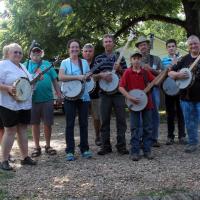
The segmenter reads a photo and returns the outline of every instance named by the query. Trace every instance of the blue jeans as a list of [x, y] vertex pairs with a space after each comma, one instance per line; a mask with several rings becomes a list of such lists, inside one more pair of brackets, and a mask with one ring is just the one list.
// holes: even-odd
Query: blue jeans
[[198, 144], [199, 140], [198, 139], [198, 125], [200, 121], [200, 102], [196, 102], [186, 101], [181, 100], [181, 105], [184, 117], [186, 127], [189, 141], [188, 140], [189, 144], [194, 145]]
[[152, 91], [152, 98], [154, 107], [152, 111], [152, 138], [155, 143], [158, 140], [159, 130], [160, 117], [159, 114], [160, 98], [160, 92], [159, 87], [154, 87]]
[[[144, 153], [151, 152], [152, 140], [152, 110], [147, 110], [145, 109], [144, 111], [138, 112], [131, 111], [130, 113], [130, 117], [131, 135], [131, 154], [135, 153], [138, 154], [139, 154], [141, 146], [141, 141], [143, 141], [144, 148], [143, 149]], [[141, 132], [141, 117], [142, 119], [142, 128], [143, 128]]]
[[87, 101], [83, 102], [82, 100], [78, 99], [79, 100], [72, 101], [66, 100], [64, 101], [64, 105], [66, 121], [66, 128], [65, 132], [67, 148], [66, 146], [66, 153], [74, 153], [75, 149], [74, 130], [74, 126], [76, 114], [77, 110], [78, 112], [79, 125], [80, 133], [80, 150], [82, 154], [85, 151], [89, 150], [88, 139], [88, 110], [89, 102]]

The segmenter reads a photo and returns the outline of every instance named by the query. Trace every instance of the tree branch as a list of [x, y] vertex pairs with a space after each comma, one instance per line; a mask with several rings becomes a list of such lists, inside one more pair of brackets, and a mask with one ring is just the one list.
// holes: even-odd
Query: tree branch
[[121, 27], [122, 28], [118, 30], [114, 36], [115, 38], [117, 37], [124, 32], [130, 27], [134, 26], [137, 23], [141, 21], [156, 20], [169, 23], [177, 25], [182, 27], [186, 29], [187, 29], [186, 26], [186, 22], [182, 20], [175, 18], [159, 15], [150, 14], [150, 15], [138, 17], [130, 19], [127, 20], [126, 24]]

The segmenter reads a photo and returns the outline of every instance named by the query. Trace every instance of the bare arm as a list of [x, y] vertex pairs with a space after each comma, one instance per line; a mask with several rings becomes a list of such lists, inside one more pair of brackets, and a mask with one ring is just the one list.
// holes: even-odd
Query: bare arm
[[118, 88], [121, 93], [129, 100], [133, 102], [135, 104], [139, 103], [139, 99], [132, 96], [122, 87], [120, 87]]
[[59, 71], [58, 78], [59, 76], [59, 80], [64, 81], [81, 80], [80, 81], [84, 80], [84, 77], [86, 76], [82, 75], [67, 75], [64, 73], [64, 69], [60, 69]]
[[175, 80], [180, 79], [185, 79], [189, 77], [189, 76], [187, 72], [183, 72], [169, 71], [168, 76], [169, 76], [173, 79]]
[[53, 86], [55, 90], [58, 97], [61, 98], [62, 96], [59, 84], [58, 83], [57, 79], [54, 79], [53, 82]]
[[1, 91], [5, 91], [14, 96], [16, 93], [16, 88], [13, 86], [2, 84], [0, 82], [0, 89]]

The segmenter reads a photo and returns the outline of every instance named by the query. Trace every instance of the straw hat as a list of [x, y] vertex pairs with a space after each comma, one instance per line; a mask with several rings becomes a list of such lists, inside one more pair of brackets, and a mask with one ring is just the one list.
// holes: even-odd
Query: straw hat
[[138, 49], [139, 44], [140, 44], [144, 42], [150, 43], [150, 40], [148, 39], [144, 36], [140, 36], [136, 42], [135, 45]]

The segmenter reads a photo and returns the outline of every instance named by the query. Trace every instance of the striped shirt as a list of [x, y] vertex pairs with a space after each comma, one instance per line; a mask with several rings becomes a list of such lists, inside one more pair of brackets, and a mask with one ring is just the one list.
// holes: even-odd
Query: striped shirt
[[[114, 64], [117, 60], [118, 56], [119, 58], [119, 53], [117, 52], [118, 53], [113, 53], [108, 55], [108, 54], [105, 53], [101, 54], [95, 58], [94, 65], [94, 69], [97, 65], [98, 67], [94, 72], [95, 74], [99, 73], [103, 71], [112, 71], [113, 69]], [[125, 70], [127, 67], [126, 61], [125, 61], [124, 57], [123, 57], [120, 63], [121, 67]]]

